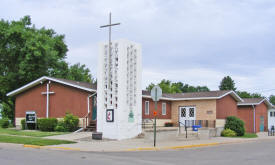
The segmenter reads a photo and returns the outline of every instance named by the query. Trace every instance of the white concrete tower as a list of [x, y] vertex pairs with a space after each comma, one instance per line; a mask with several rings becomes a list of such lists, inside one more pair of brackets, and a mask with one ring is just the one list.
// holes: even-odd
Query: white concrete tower
[[141, 73], [142, 64], [141, 57], [141, 45], [127, 40], [122, 39], [120, 40], [112, 41], [111, 48], [111, 53], [109, 54], [108, 42], [104, 43], [100, 43], [100, 45], [97, 75], [97, 130], [99, 132], [103, 132], [103, 138], [116, 139], [120, 140], [134, 137], [141, 133], [142, 129], [141, 127], [142, 121], [142, 106]]

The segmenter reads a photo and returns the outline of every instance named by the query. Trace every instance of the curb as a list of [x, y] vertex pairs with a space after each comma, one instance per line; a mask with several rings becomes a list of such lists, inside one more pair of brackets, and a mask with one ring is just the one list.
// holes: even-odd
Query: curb
[[220, 145], [220, 143], [207, 143], [203, 144], [199, 144], [191, 145], [178, 146], [166, 147], [162, 147], [156, 148], [158, 147], [144, 148], [139, 148], [129, 149], [125, 151], [157, 151], [162, 150], [177, 149], [182, 149], [189, 148], [202, 147], [213, 146]]
[[66, 150], [77, 151], [81, 151], [81, 149], [80, 148], [76, 148], [62, 147], [47, 146], [30, 145], [23, 145], [23, 147], [27, 148], [42, 149], [57, 149]]

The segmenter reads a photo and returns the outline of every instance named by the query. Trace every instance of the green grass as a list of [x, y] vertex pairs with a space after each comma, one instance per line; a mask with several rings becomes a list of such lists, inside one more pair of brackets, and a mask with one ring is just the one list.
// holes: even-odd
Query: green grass
[[239, 136], [239, 138], [257, 138], [258, 137], [257, 134], [251, 133], [245, 133], [245, 135], [243, 136]]
[[18, 136], [4, 135], [0, 135], [0, 142], [9, 143], [23, 144], [34, 145], [44, 146], [49, 145], [69, 144], [75, 143], [77, 143], [76, 142], [64, 140], [45, 139], [44, 138], [32, 137], [24, 137]]
[[22, 136], [39, 137], [44, 137], [49, 136], [60, 135], [65, 134], [67, 133], [61, 132], [44, 132], [40, 131], [28, 130], [22, 130], [10, 129], [6, 129], [0, 128], [0, 135], [13, 135]]

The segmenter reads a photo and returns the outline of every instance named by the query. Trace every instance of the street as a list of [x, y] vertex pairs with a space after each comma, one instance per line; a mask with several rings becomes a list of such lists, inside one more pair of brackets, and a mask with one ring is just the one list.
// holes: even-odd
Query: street
[[194, 165], [198, 164], [209, 165], [236, 165], [240, 164], [245, 165], [256, 165], [260, 164], [265, 165], [273, 165], [275, 162], [275, 140], [263, 140], [263, 141], [234, 144], [229, 144], [210, 147], [195, 148], [182, 150], [157, 151], [123, 152], [115, 152], [111, 153], [103, 152], [89, 152], [67, 151], [59, 151], [43, 149], [37, 149], [25, 148], [8, 144], [0, 144], [0, 164], [7, 165], [52, 165], [56, 164], [77, 165], [95, 165], [108, 164], [112, 165], [147, 164], [156, 164], [160, 165], [165, 164], [190, 164]]

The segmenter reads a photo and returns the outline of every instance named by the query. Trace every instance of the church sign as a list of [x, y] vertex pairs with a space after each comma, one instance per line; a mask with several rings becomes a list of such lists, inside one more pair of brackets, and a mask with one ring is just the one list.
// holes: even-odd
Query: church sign
[[26, 114], [26, 123], [36, 123], [37, 122], [37, 118], [36, 113], [35, 111], [27, 111]]

